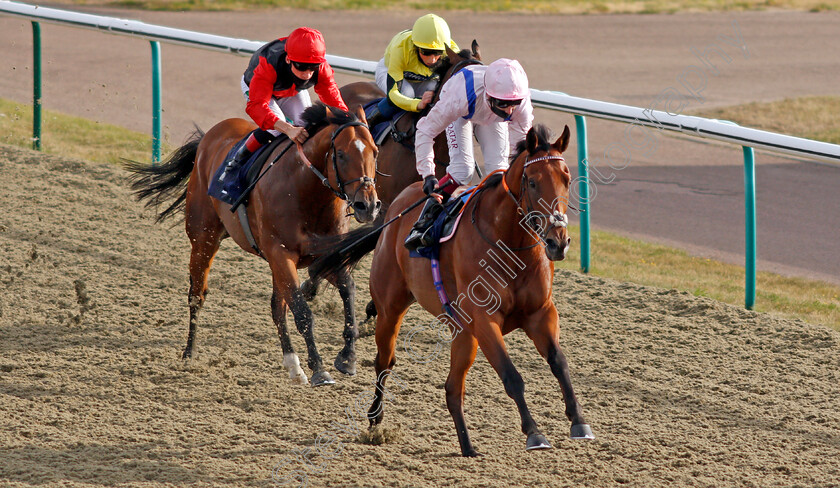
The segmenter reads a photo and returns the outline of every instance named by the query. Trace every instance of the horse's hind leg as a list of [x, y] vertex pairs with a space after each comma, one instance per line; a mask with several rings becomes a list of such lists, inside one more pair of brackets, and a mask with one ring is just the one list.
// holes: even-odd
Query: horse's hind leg
[[461, 449], [462, 456], [467, 457], [479, 456], [472, 445], [467, 428], [463, 410], [465, 387], [465, 381], [467, 373], [474, 361], [477, 349], [477, 342], [474, 336], [466, 331], [461, 331], [452, 342], [449, 374], [445, 384], [447, 407], [453, 419]]
[[[207, 284], [208, 273], [219, 247], [221, 240], [225, 234], [222, 223], [216, 216], [212, 208], [195, 210], [195, 205], [188, 205], [186, 211], [187, 233], [192, 246], [189, 266], [190, 280], [190, 286], [188, 294], [188, 301], [190, 314], [189, 329], [187, 343], [182, 355], [183, 359], [192, 358], [199, 312], [203, 306], [208, 289]], [[208, 218], [199, 218], [204, 214]], [[211, 217], [208, 212], [213, 212]]]
[[572, 385], [567, 360], [559, 345], [559, 333], [557, 323], [557, 313], [555, 307], [550, 307], [543, 313], [529, 319], [528, 324], [524, 329], [535, 345], [538, 351], [546, 360], [560, 385], [565, 405], [565, 414], [571, 422], [571, 439], [594, 439], [594, 435], [583, 416]]
[[381, 422], [384, 414], [382, 405], [385, 380], [395, 365], [395, 353], [396, 343], [402, 320], [410, 305], [413, 301], [413, 297], [408, 291], [401, 278], [391, 274], [383, 274], [382, 269], [388, 267], [376, 267], [376, 261], [371, 272], [371, 293], [375, 301], [379, 303], [375, 336], [377, 348], [377, 354], [375, 360], [375, 368], [377, 380], [376, 389], [368, 414], [371, 428]]
[[295, 352], [289, 336], [286, 324], [286, 315], [287, 307], [284, 300], [275, 293], [272, 293], [271, 301], [272, 315], [274, 321], [277, 327], [283, 353], [283, 366], [286, 368], [293, 383], [304, 385], [308, 382], [306, 375], [300, 366], [299, 358]]
[[332, 284], [337, 287], [344, 306], [344, 310], [345, 326], [343, 332], [343, 336], [345, 343], [344, 347], [338, 354], [334, 362], [334, 367], [339, 371], [345, 374], [351, 375], [355, 375], [356, 371], [356, 363], [355, 342], [359, 335], [354, 308], [356, 286], [348, 269], [343, 268], [335, 279], [331, 279]]

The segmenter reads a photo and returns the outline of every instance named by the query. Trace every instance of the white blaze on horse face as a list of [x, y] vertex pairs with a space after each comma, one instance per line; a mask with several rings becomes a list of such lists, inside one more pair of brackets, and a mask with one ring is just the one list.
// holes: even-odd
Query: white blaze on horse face
[[357, 139], [357, 140], [354, 141], [354, 143], [357, 148], [362, 156], [364, 156], [364, 152], [366, 148], [366, 146], [363, 141]]

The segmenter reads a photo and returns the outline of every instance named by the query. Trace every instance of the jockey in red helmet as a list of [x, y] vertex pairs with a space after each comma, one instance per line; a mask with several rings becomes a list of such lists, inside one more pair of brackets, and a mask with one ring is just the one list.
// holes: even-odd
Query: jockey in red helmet
[[288, 37], [279, 38], [264, 45], [254, 53], [241, 80], [241, 88], [246, 99], [246, 112], [259, 127], [248, 138], [241, 148], [228, 163], [218, 181], [223, 182], [228, 174], [239, 167], [254, 152], [282, 132], [295, 142], [303, 143], [309, 135], [301, 125], [299, 118], [304, 109], [312, 105], [308, 91], [312, 87], [324, 104], [348, 111], [347, 107], [342, 98], [334, 79], [334, 72], [325, 59], [325, 41], [320, 31], [306, 27], [301, 27], [292, 31]]

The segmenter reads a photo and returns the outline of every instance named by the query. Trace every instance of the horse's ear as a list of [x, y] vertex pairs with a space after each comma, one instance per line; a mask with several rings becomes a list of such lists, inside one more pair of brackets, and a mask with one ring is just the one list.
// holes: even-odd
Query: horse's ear
[[354, 112], [357, 117], [358, 117], [361, 122], [367, 123], [367, 121], [363, 107], [360, 103], [356, 108]]
[[471, 49], [473, 57], [478, 60], [481, 61], [481, 56], [480, 52], [479, 45], [475, 39], [474, 38], [471, 44]]
[[455, 57], [459, 56], [457, 55], [459, 54], [452, 50], [448, 44], [445, 44], [445, 51], [447, 56], [450, 60], [454, 57]]
[[526, 147], [528, 153], [534, 153], [539, 143], [539, 138], [533, 126], [528, 132], [526, 136]]
[[560, 152], [563, 153], [568, 147], [570, 139], [570, 130], [567, 124], [563, 132], [560, 137], [556, 140], [552, 146]]

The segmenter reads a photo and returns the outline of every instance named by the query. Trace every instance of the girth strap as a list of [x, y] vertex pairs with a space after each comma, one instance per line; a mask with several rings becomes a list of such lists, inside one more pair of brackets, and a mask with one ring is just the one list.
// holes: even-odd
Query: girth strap
[[256, 242], [250, 227], [247, 215], [247, 207], [244, 205], [239, 205], [236, 210], [237, 214], [239, 217], [242, 228], [247, 240], [251, 246], [256, 252], [260, 256], [264, 258], [265, 257]]

